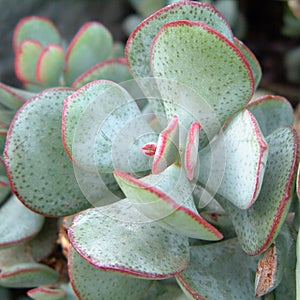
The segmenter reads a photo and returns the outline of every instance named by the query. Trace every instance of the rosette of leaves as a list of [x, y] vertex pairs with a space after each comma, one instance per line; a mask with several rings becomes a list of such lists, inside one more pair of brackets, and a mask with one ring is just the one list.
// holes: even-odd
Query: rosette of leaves
[[[261, 69], [253, 53], [234, 36], [228, 23], [214, 7], [198, 2], [182, 1], [161, 9], [142, 22], [129, 37], [126, 47], [127, 62], [139, 88], [132, 88], [131, 83], [118, 84], [108, 80], [93, 81], [76, 91], [63, 88], [50, 89], [36, 95], [19, 110], [10, 127], [5, 150], [5, 160], [12, 189], [21, 201], [33, 211], [46, 216], [57, 217], [75, 214], [68, 229], [71, 246], [69, 253], [69, 277], [78, 299], [181, 299], [178, 285], [188, 299], [253, 299], [261, 297], [274, 297], [278, 299], [294, 299], [296, 288], [295, 271], [296, 263], [294, 231], [297, 217], [293, 217], [298, 203], [294, 196], [299, 150], [298, 136], [293, 126], [293, 111], [288, 101], [280, 96], [267, 95], [251, 101], [261, 77]], [[289, 215], [289, 226], [284, 225]], [[146, 96], [148, 102], [140, 104]], [[91, 203], [98, 207], [88, 208]]]
[[14, 29], [13, 47], [15, 54], [15, 72], [19, 80], [23, 82], [25, 88], [29, 90], [37, 92], [49, 87], [60, 86], [70, 86], [77, 88], [92, 80], [104, 78], [116, 81], [123, 81], [129, 79], [130, 75], [126, 63], [122, 57], [124, 56], [122, 43], [114, 43], [111, 33], [100, 23], [95, 21], [85, 23], [79, 30], [68, 45], [62, 38], [58, 30], [52, 22], [52, 21], [44, 17], [34, 16], [22, 18]]

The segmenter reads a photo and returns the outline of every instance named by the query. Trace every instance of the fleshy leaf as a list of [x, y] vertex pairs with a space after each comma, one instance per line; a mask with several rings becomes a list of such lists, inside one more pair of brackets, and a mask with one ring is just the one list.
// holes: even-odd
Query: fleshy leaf
[[0, 275], [0, 285], [2, 286], [14, 288], [25, 288], [38, 286], [43, 285], [47, 285], [54, 284], [59, 279], [59, 274], [53, 269], [45, 265], [37, 263], [23, 263], [7, 267], [2, 269]]
[[[39, 232], [42, 227], [44, 221], [44, 217], [35, 213], [31, 211], [22, 204], [16, 197], [17, 196], [12, 195], [7, 201], [0, 209], [0, 218], [1, 222], [0, 227], [0, 247], [6, 246], [22, 242], [31, 238]], [[17, 220], [22, 220], [21, 224], [16, 224]]]
[[126, 56], [130, 67], [135, 77], [147, 77], [152, 76], [150, 68], [150, 47], [155, 36], [161, 27], [168, 22], [180, 20], [202, 21], [222, 34], [233, 41], [233, 36], [229, 25], [220, 13], [211, 5], [189, 1], [182, 1], [168, 6], [158, 11], [148, 18], [139, 24], [129, 37], [126, 47]]
[[192, 123], [189, 129], [187, 139], [184, 157], [184, 161], [185, 169], [187, 173], [189, 179], [192, 180], [194, 176], [194, 170], [197, 164], [198, 158], [198, 154], [199, 138], [201, 126], [198, 122], [193, 122], [195, 123]]
[[125, 47], [123, 43], [121, 42], [114, 42], [114, 45], [113, 43], [112, 49], [107, 59], [113, 59], [111, 60], [115, 59], [122, 58], [124, 57], [124, 53]]
[[112, 49], [113, 43], [111, 33], [101, 24], [97, 22], [86, 22], [80, 29], [74, 37], [69, 46], [66, 53], [66, 83], [70, 86], [75, 79], [81, 74], [87, 70], [94, 65], [107, 59]]
[[[157, 80], [158, 88], [161, 94], [168, 117], [177, 115], [185, 128], [189, 128], [192, 117], [201, 124], [206, 135], [211, 139], [219, 130], [222, 124], [230, 117], [245, 106], [251, 98], [253, 91], [253, 76], [248, 62], [236, 46], [222, 35], [202, 22], [178, 21], [164, 25], [154, 39], [151, 50], [151, 65], [154, 77], [159, 78], [167, 78], [170, 83]], [[184, 85], [194, 92], [193, 97], [188, 97], [180, 90], [180, 85]], [[183, 47], [188, 44], [192, 44], [192, 47]]]
[[18, 112], [14, 119], [9, 131], [5, 151], [5, 160], [9, 177], [13, 191], [23, 203], [35, 211], [48, 216], [60, 216], [72, 214], [90, 206], [82, 194], [80, 190], [75, 177], [72, 163], [69, 159], [64, 150], [61, 140], [61, 117], [64, 98], [71, 94], [72, 90], [62, 89], [53, 89], [45, 91], [26, 103]]
[[247, 46], [242, 42], [236, 38], [234, 38], [234, 43], [246, 58], [249, 64], [253, 75], [254, 83], [254, 88], [255, 90], [258, 86], [260, 82], [262, 76], [262, 72], [261, 67], [258, 61], [255, 56]]
[[151, 129], [150, 125], [146, 122], [135, 101], [125, 89], [111, 81], [99, 80], [90, 83], [84, 86], [66, 99], [63, 112], [63, 140], [68, 154], [80, 165], [84, 165], [104, 173], [109, 173], [118, 168], [124, 171], [133, 172], [149, 170], [150, 167], [149, 158], [143, 154], [142, 149], [144, 144], [157, 140], [157, 134]]
[[1, 106], [6, 109], [16, 110], [20, 108], [24, 103], [26, 100], [26, 98], [18, 94], [14, 89], [9, 86], [5, 85], [2, 83], [0, 83], [0, 100]]
[[39, 287], [28, 291], [28, 293], [27, 293], [29, 297], [35, 300], [66, 300], [66, 292], [60, 289], [49, 288], [45, 287]]
[[42, 52], [43, 49], [42, 44], [37, 41], [27, 40], [23, 40], [19, 46], [15, 58], [15, 71], [16, 75], [20, 81], [25, 82], [33, 83], [37, 83], [36, 72], [37, 63], [38, 57]]
[[54, 44], [50, 44], [44, 48], [38, 58], [36, 72], [36, 77], [39, 82], [48, 86], [59, 86], [61, 77], [63, 72], [64, 64], [64, 51], [62, 47]]
[[86, 300], [104, 299], [125, 300], [141, 299], [141, 297], [149, 288], [153, 281], [131, 277], [125, 274], [122, 274], [115, 272], [101, 270], [91, 265], [76, 252], [72, 246], [69, 251], [69, 273], [71, 282], [74, 290], [79, 299]]
[[223, 132], [216, 139], [200, 152], [199, 157], [200, 164], [199, 179], [206, 187], [210, 191], [216, 191], [236, 206], [242, 209], [249, 208], [255, 201], [260, 191], [264, 175], [266, 162], [268, 157], [268, 146], [263, 136], [255, 119], [250, 111], [244, 110], [238, 114], [228, 123]]
[[14, 32], [13, 41], [14, 51], [17, 52], [17, 48], [19, 47], [21, 42], [25, 40], [35, 40], [42, 44], [44, 48], [49, 44], [60, 44], [61, 40], [60, 35], [57, 29], [51, 20], [44, 17], [38, 16], [32, 16], [21, 19], [15, 28]]
[[193, 202], [192, 193], [192, 187], [183, 170], [179, 166], [172, 165], [163, 172], [158, 175], [150, 175], [139, 180], [127, 174], [120, 171], [115, 171], [114, 174], [119, 185], [129, 200], [133, 203], [137, 210], [150, 219], [157, 221], [159, 225], [173, 231], [190, 237], [207, 240], [219, 240], [223, 236], [213, 226], [206, 221], [198, 214]]
[[255, 272], [256, 263], [257, 259], [246, 255], [241, 248], [237, 239], [230, 239], [225, 241], [201, 246], [191, 246], [191, 259], [188, 268], [180, 274], [175, 276], [179, 284], [188, 297], [192, 299], [236, 299], [251, 300], [255, 299], [255, 294], [253, 280], [253, 275]]
[[178, 117], [174, 115], [172, 119], [166, 129], [162, 131], [159, 135], [153, 162], [152, 167], [152, 173], [157, 174], [163, 171], [169, 166], [177, 161], [179, 157], [179, 130]]
[[277, 236], [282, 225], [287, 215], [293, 197], [298, 159], [298, 139], [296, 131], [289, 127], [284, 127], [275, 131], [267, 137], [267, 142], [269, 146], [269, 155], [265, 172], [264, 179], [260, 193], [255, 203], [248, 210], [241, 210], [236, 207], [227, 201], [222, 200], [222, 204], [232, 219], [239, 240], [243, 248], [248, 254], [255, 255], [265, 251], [271, 244]]
[[291, 105], [285, 98], [278, 96], [269, 95], [265, 95], [254, 100], [250, 102], [247, 107], [252, 113], [257, 121], [264, 136], [266, 137], [270, 134], [275, 130], [283, 126], [292, 126], [294, 123], [294, 118], [293, 109]]
[[159, 279], [171, 277], [185, 269], [189, 260], [188, 238], [161, 228], [157, 223], [149, 222], [136, 223], [136, 211], [130, 208], [123, 210], [120, 216], [122, 219], [126, 217], [126, 221], [120, 220], [116, 214], [116, 203], [106, 209], [102, 208], [89, 209], [76, 215], [73, 219], [73, 224], [68, 230], [70, 241], [78, 253], [92, 265], [103, 270], [107, 270], [116, 271], [144, 278], [155, 278]]
[[118, 59], [107, 60], [101, 63], [95, 65], [82, 74], [73, 82], [72, 87], [75, 89], [77, 89], [92, 81], [103, 79], [110, 80], [119, 83], [132, 79], [132, 76], [127, 65], [125, 60], [122, 58], [116, 58]]

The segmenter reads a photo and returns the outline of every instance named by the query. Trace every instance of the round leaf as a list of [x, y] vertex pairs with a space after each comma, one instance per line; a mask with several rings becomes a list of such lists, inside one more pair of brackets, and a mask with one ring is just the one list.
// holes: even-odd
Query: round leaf
[[63, 147], [61, 133], [61, 117], [64, 98], [71, 94], [72, 90], [62, 89], [52, 89], [43, 92], [25, 104], [16, 116], [9, 130], [5, 152], [6, 163], [9, 177], [13, 190], [20, 200], [33, 210], [48, 216], [60, 216], [72, 214], [78, 211], [89, 207], [89, 204], [82, 194], [76, 181], [72, 163], [66, 154]]
[[[119, 202], [116, 204], [112, 205], [106, 209], [100, 208], [89, 209], [76, 215], [73, 220], [73, 224], [69, 229], [69, 237], [73, 246], [80, 255], [92, 265], [103, 270], [112, 270], [145, 278], [165, 278], [173, 276], [183, 270], [187, 266], [189, 259], [188, 239], [180, 235], [171, 232], [162, 228], [154, 222], [148, 222], [141, 223], [135, 222], [137, 215], [134, 209], [128, 208], [120, 211], [120, 220], [117, 216]], [[126, 222], [121, 219], [126, 217]]]

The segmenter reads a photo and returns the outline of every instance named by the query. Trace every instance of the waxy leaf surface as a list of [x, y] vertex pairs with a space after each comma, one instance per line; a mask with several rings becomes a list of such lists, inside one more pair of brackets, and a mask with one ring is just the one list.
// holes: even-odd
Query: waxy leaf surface
[[[108, 209], [100, 208], [89, 209], [76, 215], [73, 220], [73, 224], [69, 229], [69, 237], [72, 244], [76, 251], [92, 265], [101, 269], [115, 271], [145, 278], [167, 278], [173, 276], [186, 268], [189, 258], [188, 238], [164, 229], [150, 220], [143, 222], [134, 222], [137, 220], [135, 211], [129, 208], [125, 210], [121, 210], [120, 219], [115, 212], [117, 207], [115, 205], [107, 208]], [[126, 217], [125, 222], [121, 219]]]
[[72, 214], [90, 206], [80, 190], [75, 177], [72, 163], [66, 154], [63, 147], [61, 133], [62, 111], [64, 98], [71, 94], [72, 90], [62, 89], [52, 89], [45, 91], [29, 101], [25, 104], [15, 117], [8, 134], [5, 152], [5, 160], [7, 167], [8, 175], [14, 192], [22, 202], [33, 210], [47, 216], [62, 216]]

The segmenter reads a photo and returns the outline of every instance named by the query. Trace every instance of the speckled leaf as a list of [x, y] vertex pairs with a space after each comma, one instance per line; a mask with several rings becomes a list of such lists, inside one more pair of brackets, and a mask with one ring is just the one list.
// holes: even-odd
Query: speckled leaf
[[[208, 138], [212, 138], [227, 119], [246, 105], [252, 96], [253, 90], [253, 76], [249, 65], [245, 58], [236, 46], [219, 33], [202, 22], [178, 21], [164, 25], [154, 39], [151, 50], [151, 64], [154, 77], [170, 79], [169, 84], [157, 80], [157, 82], [166, 111], [168, 117], [176, 114], [182, 123], [185, 119], [190, 122], [192, 116], [201, 124]], [[187, 99], [183, 92], [179, 89], [179, 85], [186, 85], [195, 93], [191, 99]], [[183, 123], [185, 128], [189, 127], [190, 123]], [[210, 112], [204, 110], [208, 105]], [[187, 47], [182, 45], [192, 45]]]
[[250, 49], [242, 42], [236, 38], [234, 38], [234, 43], [246, 58], [249, 64], [253, 75], [254, 83], [255, 87], [254, 85], [255, 90], [258, 86], [260, 82], [262, 76], [262, 72], [261, 67], [257, 59]]
[[69, 271], [70, 279], [78, 299], [87, 300], [105, 300], [109, 299], [120, 300], [136, 300], [141, 299], [141, 297], [149, 288], [154, 281], [131, 277], [125, 274], [121, 274], [116, 272], [100, 270], [99, 268], [96, 268], [90, 264], [84, 259], [71, 247], [69, 257]]
[[66, 72], [65, 76], [67, 85], [71, 85], [74, 80], [81, 74], [87, 70], [94, 65], [105, 60], [109, 55], [112, 50], [113, 43], [111, 34], [101, 23], [95, 22], [86, 22], [80, 29], [74, 37], [69, 46], [66, 53]]
[[29, 297], [35, 300], [66, 300], [66, 292], [60, 289], [49, 288], [45, 287], [39, 287], [28, 291], [28, 293], [27, 293]]
[[187, 269], [180, 274], [176, 276], [178, 283], [190, 299], [212, 299], [225, 300], [229, 299], [236, 300], [252, 300], [256, 299], [255, 294], [253, 281], [257, 259], [246, 255], [241, 248], [237, 239], [230, 239], [225, 241], [201, 246], [191, 246], [191, 260]]
[[23, 40], [17, 50], [15, 61], [15, 73], [19, 80], [23, 82], [36, 83], [38, 82], [36, 76], [36, 70], [38, 57], [42, 52], [43, 49], [42, 44], [37, 41], [29, 40]]
[[[17, 199], [15, 195], [12, 195], [7, 201], [0, 209], [0, 247], [6, 246], [22, 242], [31, 238], [39, 232], [42, 227], [44, 221], [44, 217], [33, 212], [27, 208]], [[21, 224], [17, 224], [17, 220], [22, 220]]]
[[265, 95], [256, 99], [253, 101], [251, 101], [247, 107], [252, 113], [257, 121], [264, 136], [266, 137], [279, 127], [284, 126], [292, 126], [294, 123], [294, 118], [293, 109], [291, 105], [285, 98], [278, 96], [269, 95]]
[[199, 157], [200, 164], [199, 177], [200, 182], [206, 185], [208, 190], [217, 192], [238, 207], [242, 209], [249, 208], [255, 201], [260, 191], [264, 176], [265, 168], [268, 156], [268, 147], [266, 142], [252, 113], [247, 110], [243, 110], [230, 121], [225, 128], [223, 133], [216, 139], [200, 152]]
[[15, 110], [15, 111], [21, 107], [24, 103], [26, 100], [26, 98], [18, 94], [14, 89], [9, 86], [5, 85], [2, 83], [0, 83], [0, 103], [3, 108], [8, 109]]
[[244, 250], [249, 254], [255, 255], [260, 253], [268, 248], [277, 236], [282, 225], [287, 215], [293, 196], [295, 185], [295, 181], [298, 158], [298, 139], [296, 131], [289, 127], [284, 127], [275, 131], [267, 137], [267, 142], [269, 146], [269, 156], [265, 172], [264, 180], [262, 186], [261, 191], [255, 203], [247, 210], [240, 210], [227, 201], [222, 201], [224, 207], [231, 217], [239, 240]]
[[15, 118], [11, 126], [8, 134], [5, 152], [5, 159], [9, 177], [11, 184], [13, 190], [20, 200], [33, 210], [48, 216], [59, 216], [68, 215], [89, 207], [89, 204], [82, 194], [79, 188], [75, 178], [72, 164], [65, 152], [61, 140], [61, 117], [64, 98], [71, 94], [72, 90], [62, 89], [52, 89], [45, 91], [26, 103], [18, 113]]
[[39, 82], [45, 85], [50, 87], [57, 86], [61, 85], [60, 78], [62, 76], [64, 65], [64, 51], [62, 47], [54, 44], [51, 44], [46, 47], [42, 51], [38, 58], [36, 72], [36, 77]]
[[172, 165], [160, 174], [147, 176], [139, 180], [127, 174], [120, 171], [115, 171], [114, 174], [119, 185], [127, 197], [141, 213], [151, 220], [156, 220], [157, 223], [163, 227], [178, 233], [194, 238], [208, 240], [218, 240], [222, 238], [220, 232], [202, 218], [198, 213], [194, 205], [192, 194], [192, 186], [189, 181], [184, 170], [177, 166]]
[[120, 83], [132, 79], [132, 76], [127, 65], [126, 61], [122, 58], [107, 60], [101, 63], [95, 65], [82, 74], [73, 82], [72, 86], [75, 90], [90, 82], [102, 79], [111, 80], [117, 83]]
[[74, 248], [91, 264], [103, 270], [110, 270], [145, 278], [165, 278], [173, 276], [186, 268], [189, 258], [188, 238], [164, 229], [155, 223], [149, 222], [139, 223], [136, 218], [136, 210], [128, 209], [122, 211], [120, 218], [126, 218], [126, 221], [120, 220], [116, 214], [114, 205], [106, 209], [100, 208], [89, 209], [76, 215], [73, 220], [73, 224], [69, 229], [69, 238]]
[[48, 285], [56, 283], [59, 277], [59, 273], [47, 266], [42, 264], [36, 263], [23, 263], [7, 267], [2, 269], [0, 275], [0, 285], [2, 286], [16, 288], [14, 287], [21, 288], [25, 288], [38, 286], [43, 285]]
[[150, 167], [149, 158], [144, 155], [142, 151], [142, 146], [150, 141], [156, 140], [157, 136], [145, 120], [136, 103], [126, 90], [112, 81], [100, 80], [88, 84], [84, 86], [72, 95], [66, 98], [63, 113], [63, 140], [67, 151], [72, 158], [81, 165], [89, 166], [91, 168], [96, 167], [99, 172], [109, 173], [118, 168], [125, 171], [132, 172], [148, 170]]
[[168, 22], [179, 20], [183, 20], [202, 21], [207, 23], [207, 25], [218, 31], [229, 39], [233, 41], [233, 36], [230, 28], [227, 22], [214, 7], [206, 4], [189, 1], [182, 1], [166, 7], [158, 11], [138, 25], [129, 38], [126, 47], [126, 56], [130, 67], [135, 77], [148, 77], [152, 75], [150, 68], [150, 47], [155, 36], [161, 27]]
[[41, 43], [44, 47], [49, 44], [60, 44], [61, 40], [60, 34], [55, 26], [52, 21], [44, 17], [38, 16], [29, 16], [31, 17], [26, 17], [20, 20], [16, 27], [15, 27], [13, 39], [13, 44], [15, 53], [23, 40], [35, 40]]

